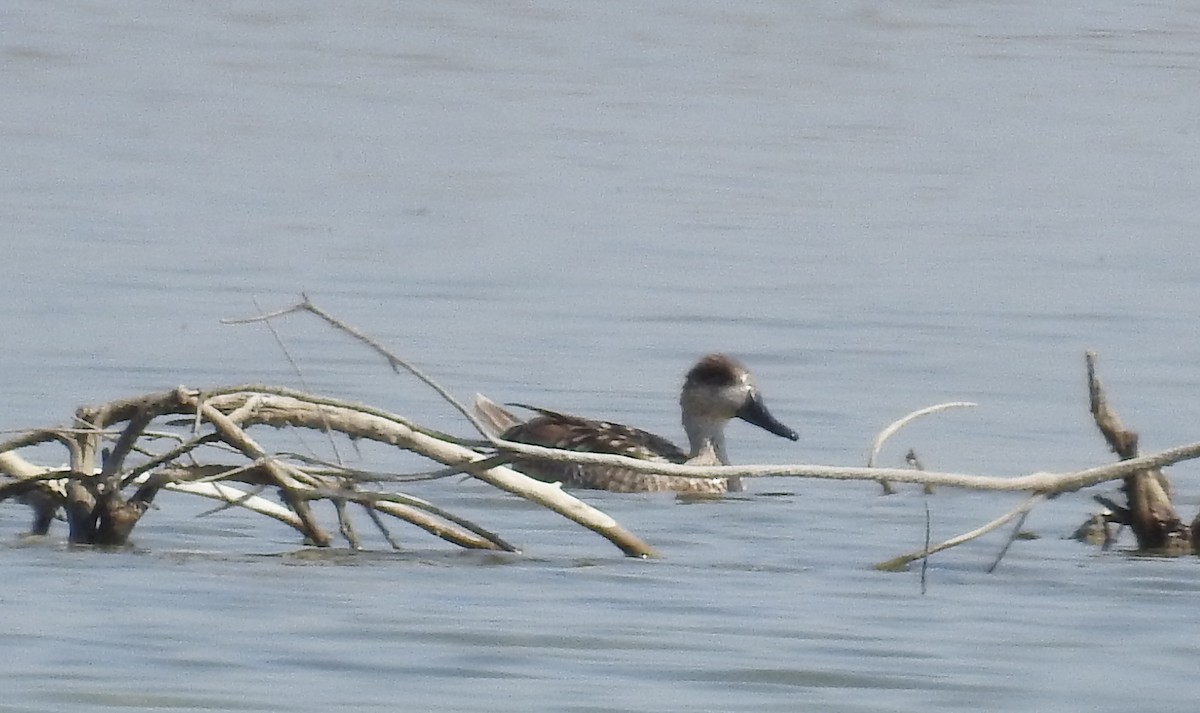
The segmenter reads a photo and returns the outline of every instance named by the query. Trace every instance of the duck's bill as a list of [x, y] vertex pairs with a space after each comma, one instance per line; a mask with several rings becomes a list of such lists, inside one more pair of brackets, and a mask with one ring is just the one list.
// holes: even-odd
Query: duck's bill
[[764, 429], [774, 434], [794, 441], [798, 440], [798, 434], [793, 430], [776, 419], [767, 409], [761, 397], [755, 392], [736, 414], [738, 418]]

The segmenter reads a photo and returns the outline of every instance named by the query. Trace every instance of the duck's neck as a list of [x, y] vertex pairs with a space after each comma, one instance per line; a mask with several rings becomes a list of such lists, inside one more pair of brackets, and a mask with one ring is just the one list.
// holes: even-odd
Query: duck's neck
[[708, 422], [686, 422], [683, 424], [689, 440], [690, 449], [688, 462], [697, 465], [728, 465], [729, 461], [726, 452], [723, 428], [724, 424], [720, 424]]

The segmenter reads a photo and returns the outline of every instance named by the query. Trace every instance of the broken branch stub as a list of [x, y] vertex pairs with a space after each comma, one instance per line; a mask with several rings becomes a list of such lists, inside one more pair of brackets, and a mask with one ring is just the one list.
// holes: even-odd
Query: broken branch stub
[[[1133, 471], [1124, 476], [1123, 490], [1127, 498], [1127, 507], [1120, 512], [1134, 533], [1140, 550], [1179, 553], [1193, 549], [1191, 528], [1178, 517], [1170, 499], [1171, 485], [1160, 467], [1149, 467]], [[1124, 426], [1109, 404], [1095, 369], [1096, 353], [1088, 351], [1085, 356], [1087, 372], [1090, 409], [1096, 425], [1113, 451], [1121, 460], [1128, 461], [1138, 458], [1138, 434]]]

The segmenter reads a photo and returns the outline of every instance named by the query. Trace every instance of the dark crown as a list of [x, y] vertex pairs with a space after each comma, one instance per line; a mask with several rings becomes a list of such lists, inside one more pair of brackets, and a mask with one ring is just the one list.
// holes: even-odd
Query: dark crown
[[717, 388], [725, 387], [734, 385], [745, 368], [736, 360], [724, 354], [710, 354], [700, 359], [687, 374], [686, 383], [690, 385], [702, 385]]

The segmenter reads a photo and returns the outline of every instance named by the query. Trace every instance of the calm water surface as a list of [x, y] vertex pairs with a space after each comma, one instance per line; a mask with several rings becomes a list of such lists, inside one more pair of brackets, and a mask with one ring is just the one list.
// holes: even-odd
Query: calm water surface
[[[1096, 3], [1073, 9], [1033, 3], [608, 3], [577, 7], [551, 3], [13, 2], [0, 7], [0, 242], [0, 429], [65, 422], [76, 405], [172, 386], [263, 381], [301, 386], [267, 332], [217, 321], [287, 304], [303, 291], [431, 371], [451, 389], [620, 419], [679, 438], [676, 387], [696, 355], [720, 348], [752, 365], [775, 413], [803, 434], [798, 445], [735, 423], [731, 453], [736, 461], [862, 464], [875, 431], [902, 413], [946, 399], [981, 403], [913, 426], [884, 455], [889, 466], [914, 446], [931, 468], [1003, 475], [1093, 465], [1109, 458], [1085, 411], [1082, 351], [1095, 348], [1115, 406], [1151, 450], [1198, 438], [1197, 237], [1200, 233], [1200, 10], [1185, 3]], [[168, 494], [144, 520], [133, 551], [101, 554], [19, 537], [29, 516], [15, 503], [0, 505], [4, 711], [186, 708], [196, 710], [886, 711], [1195, 709], [1197, 563], [1100, 552], [1061, 538], [1093, 507], [1083, 493], [1041, 507], [1026, 523], [1041, 539], [1016, 544], [996, 574], [983, 574], [1003, 539], [994, 537], [935, 558], [924, 597], [917, 573], [877, 574], [869, 565], [922, 544], [925, 497], [911, 490], [882, 499], [874, 486], [754, 481], [745, 497], [689, 503], [663, 496], [585, 495], [663, 551], [661, 561], [627, 561], [590, 533], [474, 482], [442, 481], [410, 490], [496, 530], [525, 549], [520, 557], [462, 553], [396, 526], [406, 551], [308, 552], [287, 529], [232, 511], [197, 520], [205, 505]], [[311, 389], [378, 404], [444, 430], [467, 430], [430, 392], [317, 324], [295, 319], [279, 326]], [[946, 492], [929, 499], [935, 539], [969, 530], [1012, 506], [1004, 497]], [[1200, 506], [1194, 465], [1172, 471], [1186, 518]], [[413, 463], [371, 450], [353, 458], [370, 467], [405, 468]]]

